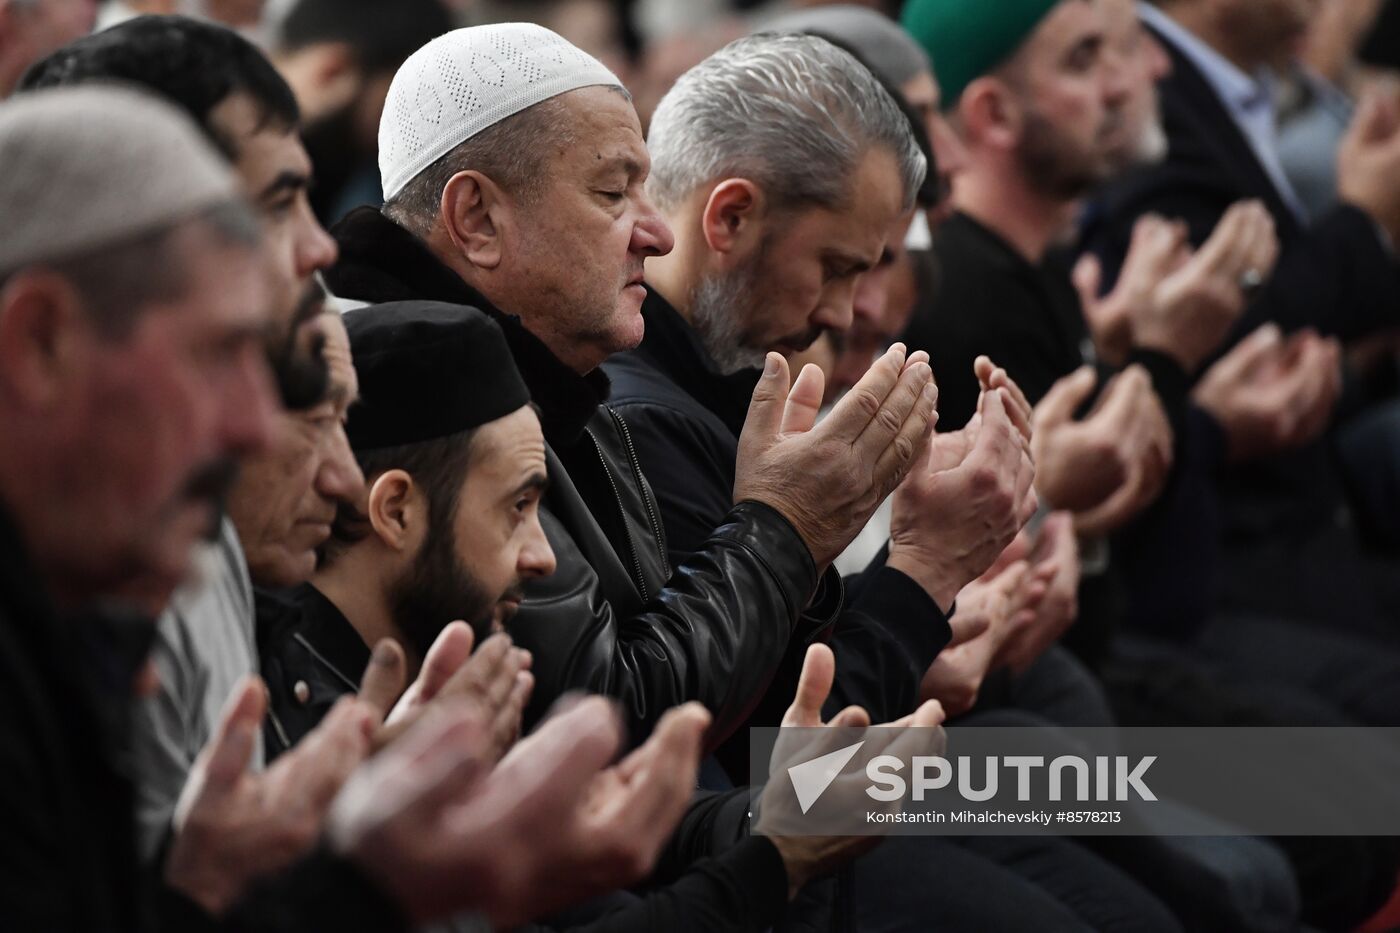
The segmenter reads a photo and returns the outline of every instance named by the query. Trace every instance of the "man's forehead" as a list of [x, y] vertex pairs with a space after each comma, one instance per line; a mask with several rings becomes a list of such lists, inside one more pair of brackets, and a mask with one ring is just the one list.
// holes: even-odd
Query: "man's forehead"
[[234, 148], [235, 166], [253, 197], [259, 196], [265, 187], [286, 173], [306, 178], [311, 173], [311, 163], [295, 127], [288, 126], [274, 119], [270, 120], [249, 94], [239, 92], [231, 95], [215, 107], [210, 115], [210, 120], [217, 133]]
[[488, 461], [500, 471], [513, 473], [536, 467], [543, 468], [545, 457], [545, 446], [539, 419], [532, 407], [528, 405], [478, 428], [474, 449], [475, 458], [482, 462]]
[[1027, 49], [1033, 58], [1049, 64], [1057, 64], [1060, 58], [1085, 41], [1103, 40], [1104, 23], [1098, 0], [1063, 0], [1047, 14], [1033, 34]]
[[566, 103], [572, 140], [568, 150], [588, 157], [594, 165], [616, 167], [619, 163], [630, 162], [643, 170], [650, 165], [638, 116], [631, 102], [616, 89], [598, 86], [578, 89], [560, 98]]
[[1097, 0], [1102, 21], [1107, 38], [1116, 44], [1125, 45], [1138, 35], [1143, 28], [1137, 14], [1133, 0]]

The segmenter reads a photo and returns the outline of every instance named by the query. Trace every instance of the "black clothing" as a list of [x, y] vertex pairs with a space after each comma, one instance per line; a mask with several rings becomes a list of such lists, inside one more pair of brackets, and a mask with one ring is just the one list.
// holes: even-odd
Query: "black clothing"
[[6, 929], [87, 932], [153, 930], [293, 931], [323, 926], [340, 930], [394, 931], [405, 927], [400, 911], [352, 866], [319, 852], [275, 878], [255, 886], [223, 920], [216, 921], [154, 879], [142, 877], [135, 837], [133, 790], [123, 765], [133, 682], [155, 628], [152, 622], [110, 613], [61, 618], [38, 587], [39, 578], [8, 519], [0, 513], [0, 799], [6, 803], [5, 832], [0, 835], [0, 919]]
[[[787, 905], [788, 878], [780, 856], [767, 838], [747, 835], [748, 787], [724, 794], [700, 792], [660, 856], [646, 893], [611, 912], [579, 922], [546, 926], [576, 933], [649, 933], [653, 931], [763, 931], [781, 920]], [[319, 723], [338, 699], [356, 692], [355, 676], [368, 662], [371, 651], [339, 609], [312, 585], [306, 584], [286, 592], [259, 592], [257, 629], [260, 663], [270, 691], [269, 720], [265, 730], [269, 760], [299, 741]], [[295, 694], [298, 682], [308, 686], [305, 702]]]
[[765, 505], [748, 501], [730, 508], [693, 557], [672, 570], [655, 501], [637, 460], [627, 423], [605, 403], [609, 384], [601, 371], [579, 377], [515, 319], [495, 310], [413, 236], [374, 210], [355, 211], [334, 229], [342, 259], [326, 278], [334, 291], [344, 297], [377, 302], [423, 298], [476, 306], [498, 320], [542, 417], [551, 487], [541, 507], [541, 521], [558, 560], [555, 574], [526, 584], [526, 598], [509, 627], [516, 643], [532, 651], [536, 685], [526, 718], [533, 723], [566, 689], [598, 692], [620, 699], [635, 741], [647, 735], [664, 710], [688, 700], [700, 700], [714, 715], [714, 735], [726, 736], [746, 718], [753, 702], [763, 694], [791, 639], [810, 637], [797, 625], [817, 586], [816, 570], [803, 540], [780, 514]]
[[[960, 211], [934, 231], [934, 251], [942, 272], [935, 308], [923, 309], [912, 319], [904, 336], [910, 348], [927, 350], [939, 385], [940, 430], [953, 430], [963, 427], [975, 413], [980, 389], [971, 364], [982, 353], [1009, 372], [1033, 403], [1043, 397], [1058, 379], [1096, 359], [1080, 303], [1063, 256], [1053, 252], [1038, 265], [1033, 265], [996, 233]], [[1139, 364], [1147, 371], [1174, 430], [1186, 420], [1190, 379], [1174, 359], [1155, 351], [1134, 347], [1127, 364]]]
[[1273, 216], [1282, 249], [1274, 274], [1248, 309], [1237, 330], [1241, 335], [1270, 320], [1289, 331], [1307, 326], [1347, 340], [1400, 324], [1400, 270], [1372, 220], [1356, 207], [1339, 206], [1306, 227], [1287, 205], [1233, 119], [1199, 70], [1167, 37], [1156, 36], [1171, 57], [1172, 72], [1158, 84], [1164, 125], [1169, 139], [1169, 153], [1163, 163], [1135, 172], [1113, 186], [1090, 213], [1084, 241], [1104, 260], [1105, 285], [1115, 280], [1130, 243], [1132, 225], [1146, 212], [1186, 221], [1193, 244], [1203, 244], [1232, 203], [1249, 198], [1260, 199]]
[[[1179, 617], [1157, 611], [1152, 624], [1171, 630], [1157, 632], [1184, 643], [1192, 641], [1216, 610], [1213, 589], [1220, 582], [1216, 565], [1220, 551], [1214, 470], [1222, 453], [1221, 437], [1210, 416], [1186, 402], [1187, 380], [1178, 372], [1164, 379], [1150, 369], [1159, 396], [1177, 396], [1179, 424], [1171, 482], [1151, 509], [1114, 538], [1112, 556], [1103, 575], [1086, 578], [1081, 586], [1080, 617], [1064, 642], [1086, 654], [1114, 685], [1114, 701], [1133, 694], [1148, 708], [1181, 692], [1250, 710], [1253, 720], [1291, 726], [1289, 711], [1238, 694], [1234, 680], [1196, 685], [1199, 662], [1164, 652], [1153, 667], [1124, 666], [1119, 657], [1122, 621], [1137, 626], [1136, 608], [1157, 600], [1190, 613]], [[942, 226], [933, 239], [945, 279], [937, 306], [910, 326], [909, 348], [928, 350], [940, 380], [940, 403], [979, 353], [987, 353], [1021, 385], [1031, 402], [1037, 402], [1054, 382], [1083, 362], [1071, 352], [1088, 338], [1068, 272], [1051, 261], [1034, 267], [995, 233], [961, 213]], [[1280, 840], [1302, 875], [1308, 917], [1351, 917], [1357, 904], [1372, 903], [1372, 878], [1395, 865], [1387, 853], [1358, 841], [1309, 839], [1301, 843]], [[1109, 587], [1118, 588], [1122, 602], [1095, 610], [1096, 600], [1082, 594]], [[1156, 724], [1191, 725], [1206, 723], [1164, 715]], [[1296, 683], [1282, 683], [1280, 689], [1304, 695]], [[954, 423], [972, 410], [953, 412]], [[1187, 682], [1195, 689], [1175, 689]]]
[[919, 308], [903, 336], [910, 349], [927, 351], [939, 388], [939, 430], [962, 429], [975, 413], [980, 389], [972, 364], [983, 353], [1007, 371], [1034, 404], [1058, 380], [1093, 358], [1078, 297], [1070, 281], [1031, 264], [1002, 238], [961, 211], [940, 225], [933, 233], [934, 252], [942, 273], [935, 305]]
[[[731, 507], [738, 441], [758, 374], [750, 370], [725, 377], [716, 371], [693, 328], [653, 289], [642, 306], [646, 334], [638, 349], [618, 355], [603, 366], [613, 385], [612, 406], [627, 419], [640, 460], [659, 503], [672, 561], [679, 564], [704, 544], [706, 533]], [[864, 706], [878, 723], [904, 716], [917, 705], [919, 680], [952, 635], [942, 611], [920, 586], [898, 571], [878, 565], [871, 568], [826, 637], [834, 649], [838, 675], [828, 707], [833, 712], [851, 704]], [[795, 644], [759, 715], [750, 719], [751, 725], [775, 725], [791, 700], [806, 644]]]
[[141, 912], [132, 787], [119, 768], [124, 739], [120, 711], [128, 709], [135, 665], [100, 677], [90, 662], [102, 660], [109, 630], [101, 617], [61, 618], [39, 587], [41, 577], [29, 561], [16, 529], [0, 514], [0, 799], [5, 807], [0, 846], [0, 915], [6, 928], [86, 931], [139, 929]]
[[[1247, 197], [1261, 200], [1273, 217], [1282, 250], [1274, 273], [1248, 307], [1235, 332], [1240, 336], [1271, 320], [1287, 331], [1307, 327], [1348, 340], [1400, 325], [1400, 267], [1371, 218], [1355, 207], [1339, 206], [1306, 227], [1286, 203], [1231, 116], [1201, 72], [1168, 38], [1158, 35], [1172, 62], [1172, 73], [1158, 85], [1170, 148], [1165, 162], [1132, 173], [1113, 186], [1085, 214], [1082, 242], [1103, 261], [1106, 288], [1117, 278], [1136, 220], [1148, 211], [1187, 222], [1193, 244], [1204, 243], [1231, 204]], [[1392, 641], [1400, 636], [1393, 607], [1383, 603], [1396, 598], [1395, 584], [1368, 581], [1360, 568], [1369, 561], [1357, 538], [1344, 484], [1327, 444], [1319, 441], [1291, 452], [1223, 472], [1220, 485], [1225, 550], [1222, 562], [1222, 604], [1235, 611], [1279, 612], [1328, 625], [1369, 632], [1390, 630]], [[1347, 542], [1319, 564], [1300, 564], [1284, 573], [1272, 559], [1261, 569], [1253, 558], [1264, 548], [1278, 548], [1280, 555], [1296, 554], [1318, 539]], [[1286, 598], [1270, 599], [1279, 577], [1304, 581]]]
[[[980, 389], [972, 367], [977, 355], [985, 354], [1008, 372], [1034, 404], [1059, 380], [1095, 357], [1078, 296], [1060, 257], [1053, 255], [1035, 266], [996, 233], [965, 213], [957, 213], [934, 233], [934, 252], [944, 273], [936, 304], [916, 313], [903, 338], [911, 350], [927, 350], [939, 385], [940, 429], [962, 428], [975, 412]], [[1202, 610], [1202, 597], [1215, 591], [1216, 508], [1210, 471], [1215, 467], [1209, 416], [1189, 405], [1189, 381], [1180, 366], [1162, 353], [1137, 349], [1128, 361], [1145, 367], [1174, 431], [1175, 460], [1172, 475], [1157, 505], [1135, 523], [1131, 540], [1120, 540], [1126, 560], [1110, 562], [1108, 573], [1085, 577], [1081, 584], [1079, 619], [1064, 641], [1093, 667], [1103, 658], [1113, 631], [1135, 594], [1124, 581], [1147, 582], [1152, 587], [1135, 593], [1179, 627], [1192, 618], [1182, 610]], [[1172, 554], [1170, 579], [1162, 581], [1159, 566], [1132, 558], [1142, 550], [1153, 556], [1165, 549]]]
[[264, 725], [265, 756], [268, 762], [297, 744], [317, 726], [341, 697], [356, 693], [372, 652], [339, 610], [310, 583], [292, 589], [273, 591], [255, 587], [258, 664], [269, 693], [268, 715]]

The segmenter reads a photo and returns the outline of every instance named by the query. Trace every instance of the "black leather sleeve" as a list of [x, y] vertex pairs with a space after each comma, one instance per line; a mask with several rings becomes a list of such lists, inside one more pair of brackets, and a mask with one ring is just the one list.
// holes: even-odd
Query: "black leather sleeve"
[[815, 567], [803, 541], [778, 512], [757, 502], [734, 505], [697, 552], [675, 569], [666, 585], [645, 604], [613, 604], [602, 580], [557, 516], [542, 510], [541, 519], [557, 559], [556, 573], [533, 584], [509, 629], [518, 644], [533, 651], [536, 686], [531, 711], [537, 718], [554, 698], [572, 689], [600, 693], [619, 700], [634, 742], [644, 738], [668, 708], [693, 699], [705, 705], [714, 717], [712, 735], [716, 743], [739, 726], [766, 689], [816, 585]]

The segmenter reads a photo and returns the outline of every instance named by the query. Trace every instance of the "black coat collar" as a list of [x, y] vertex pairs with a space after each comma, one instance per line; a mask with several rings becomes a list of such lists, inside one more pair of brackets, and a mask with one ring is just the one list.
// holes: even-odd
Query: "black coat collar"
[[513, 315], [505, 314], [438, 260], [423, 243], [373, 208], [364, 207], [351, 212], [331, 230], [340, 247], [340, 260], [326, 275], [327, 285], [340, 297], [373, 303], [418, 299], [436, 300], [473, 306], [491, 315], [500, 324], [534, 402], [540, 407], [545, 438], [554, 446], [568, 446], [577, 440], [590, 417], [608, 396], [609, 383], [601, 369], [582, 377], [565, 365]]
[[1159, 84], [1164, 123], [1172, 146], [1170, 162], [1193, 166], [1207, 174], [1220, 173], [1225, 177], [1214, 178], [1214, 184], [1231, 184], [1231, 189], [1264, 200], [1280, 229], [1280, 237], [1287, 242], [1301, 233], [1298, 217], [1288, 205], [1255, 154], [1254, 150], [1215, 90], [1193, 61], [1168, 38], [1149, 24], [1148, 28], [1168, 54], [1173, 68]]
[[636, 352], [672, 380], [730, 428], [736, 437], [740, 434], [760, 371], [751, 369], [728, 375], [720, 373], [695, 330], [661, 294], [648, 286], [648, 293], [642, 307], [646, 336]]
[[336, 606], [311, 584], [304, 584], [292, 593], [291, 598], [300, 614], [298, 632], [313, 649], [316, 657], [350, 682], [351, 690], [359, 682], [369, 662], [371, 652], [356, 629]]

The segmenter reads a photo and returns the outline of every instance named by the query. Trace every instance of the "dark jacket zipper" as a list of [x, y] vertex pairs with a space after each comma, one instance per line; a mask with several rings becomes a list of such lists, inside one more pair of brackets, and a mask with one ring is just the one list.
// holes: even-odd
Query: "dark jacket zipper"
[[620, 430], [638, 488], [641, 492], [653, 533], [658, 544], [663, 568], [664, 578], [669, 579], [671, 572], [664, 528], [658, 518], [658, 510], [655, 504], [653, 494], [644, 479], [628, 426], [622, 417], [615, 410], [608, 408], [609, 412]]
[[610, 466], [596, 437], [590, 428], [585, 430], [594, 446], [613, 492], [622, 521], [623, 530], [626, 535], [629, 552], [632, 559], [635, 579], [644, 603], [649, 601], [649, 594], [635, 540], [631, 531], [624, 504]]

